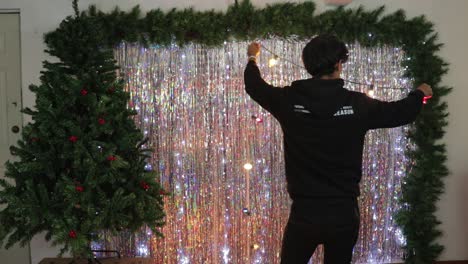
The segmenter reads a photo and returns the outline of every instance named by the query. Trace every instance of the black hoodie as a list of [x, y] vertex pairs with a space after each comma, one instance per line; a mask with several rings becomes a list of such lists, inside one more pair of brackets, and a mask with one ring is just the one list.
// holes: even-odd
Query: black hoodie
[[404, 99], [393, 102], [385, 102], [373, 99], [362, 93], [350, 91], [342, 87], [345, 82], [341, 79], [310, 79], [295, 81], [289, 86], [283, 88], [273, 87], [264, 81], [255, 62], [251, 61], [247, 65], [244, 74], [245, 87], [246, 91], [251, 97], [278, 120], [283, 130], [286, 172], [286, 176], [289, 195], [293, 200], [297, 198], [332, 197], [356, 197], [360, 195], [359, 187], [362, 171], [362, 158], [364, 137], [368, 129], [396, 127], [413, 122], [420, 111], [424, 95], [423, 91], [417, 90], [412, 92]]

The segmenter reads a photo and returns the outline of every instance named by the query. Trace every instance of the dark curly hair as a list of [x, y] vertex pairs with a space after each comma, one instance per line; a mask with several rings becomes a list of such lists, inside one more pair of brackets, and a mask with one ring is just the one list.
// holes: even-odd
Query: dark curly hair
[[346, 62], [348, 58], [348, 50], [344, 42], [343, 42], [333, 35], [323, 34], [325, 35], [319, 35], [310, 40], [308, 44], [304, 47], [302, 55], [303, 62], [307, 71], [314, 77], [320, 77], [332, 74], [336, 70], [335, 66], [339, 61]]

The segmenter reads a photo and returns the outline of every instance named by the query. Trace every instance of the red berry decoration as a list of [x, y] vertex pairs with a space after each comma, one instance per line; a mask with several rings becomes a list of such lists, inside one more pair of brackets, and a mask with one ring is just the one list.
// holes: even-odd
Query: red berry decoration
[[111, 155], [107, 157], [107, 160], [110, 161], [115, 161], [116, 159], [117, 158], [113, 155]]
[[77, 235], [75, 230], [71, 230], [68, 235], [69, 235], [69, 237], [74, 239], [78, 236]]
[[75, 187], [75, 190], [78, 192], [83, 192], [84, 191], [84, 187], [79, 185]]
[[144, 181], [140, 182], [141, 189], [142, 187], [145, 191], [149, 189], [150, 188], [149, 184]]
[[101, 118], [100, 119], [99, 117], [98, 122], [100, 125], [104, 125], [106, 123], [105, 119]]
[[88, 92], [86, 89], [82, 89], [80, 93], [81, 93], [81, 95], [85, 96], [89, 93]]
[[160, 190], [159, 193], [161, 195], [166, 195], [167, 194], [164, 190]]
[[69, 141], [73, 142], [74, 144], [78, 139], [78, 137], [77, 136], [73, 136], [73, 135], [69, 137]]

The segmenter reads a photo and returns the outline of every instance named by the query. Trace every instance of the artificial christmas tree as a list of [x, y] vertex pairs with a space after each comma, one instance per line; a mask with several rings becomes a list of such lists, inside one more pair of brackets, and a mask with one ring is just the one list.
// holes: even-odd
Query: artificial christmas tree
[[33, 121], [24, 127], [21, 140], [12, 149], [18, 161], [6, 163], [8, 181], [1, 180], [0, 203], [4, 205], [0, 213], [0, 244], [7, 248], [18, 242], [23, 245], [30, 241], [35, 234], [46, 231], [46, 239], [63, 246], [62, 252], [70, 251], [74, 257], [91, 257], [90, 243], [102, 231], [136, 230], [145, 225], [149, 226], [155, 234], [161, 235], [157, 228], [164, 224], [163, 197], [166, 194], [157, 181], [153, 172], [144, 170], [150, 151], [143, 148], [145, 140], [131, 117], [136, 113], [126, 107], [130, 95], [123, 90], [123, 81], [118, 79], [112, 49], [104, 45], [103, 30], [90, 17], [84, 18], [78, 11], [74, 0], [75, 16], [66, 18], [57, 30], [44, 36], [49, 54], [60, 58], [60, 63], [45, 62], [39, 86], [31, 85], [30, 89], [36, 96], [36, 110], [25, 108], [24, 113], [32, 116]]

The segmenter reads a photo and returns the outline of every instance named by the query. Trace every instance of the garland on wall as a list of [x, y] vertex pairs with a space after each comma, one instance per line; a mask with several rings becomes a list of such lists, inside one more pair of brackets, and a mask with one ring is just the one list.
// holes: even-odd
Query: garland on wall
[[[437, 42], [437, 36], [431, 23], [423, 16], [407, 19], [403, 10], [383, 16], [384, 6], [368, 12], [362, 8], [352, 9], [338, 8], [314, 16], [315, 6], [314, 2], [294, 3], [284, 3], [269, 5], [262, 9], [255, 8], [249, 0], [229, 6], [227, 12], [207, 11], [200, 12], [191, 9], [163, 11], [159, 9], [149, 11], [144, 15], [137, 6], [128, 12], [121, 11], [117, 8], [109, 13], [103, 13], [93, 6], [79, 15], [75, 1], [74, 6], [77, 17], [91, 21], [97, 30], [103, 48], [114, 47], [123, 41], [165, 46], [175, 43], [179, 45], [190, 43], [197, 43], [212, 46], [222, 45], [225, 40], [251, 40], [261, 38], [267, 38], [272, 35], [283, 37], [295, 36], [304, 40], [320, 33], [333, 33], [347, 43], [358, 42], [363, 45], [373, 47], [384, 44], [402, 47], [408, 57], [403, 66], [407, 68], [406, 77], [412, 78], [415, 84], [425, 82], [433, 86], [434, 96], [421, 113], [409, 135], [418, 147], [407, 154], [415, 161], [412, 169], [407, 176], [402, 187], [401, 210], [396, 217], [407, 240], [405, 248], [406, 256], [406, 263], [432, 263], [444, 249], [436, 240], [441, 234], [438, 228], [440, 221], [435, 217], [436, 203], [444, 189], [443, 178], [449, 174], [445, 165], [446, 157], [445, 145], [437, 142], [443, 137], [448, 115], [447, 106], [441, 99], [450, 92], [451, 88], [441, 85], [441, 78], [448, 70], [447, 64], [436, 54], [442, 45]], [[54, 55], [73, 64], [75, 59], [68, 48], [76, 44], [70, 42], [66, 28], [62, 27], [45, 35], [45, 39], [49, 49], [55, 51]], [[63, 23], [71, 22], [75, 17], [67, 17]]]

